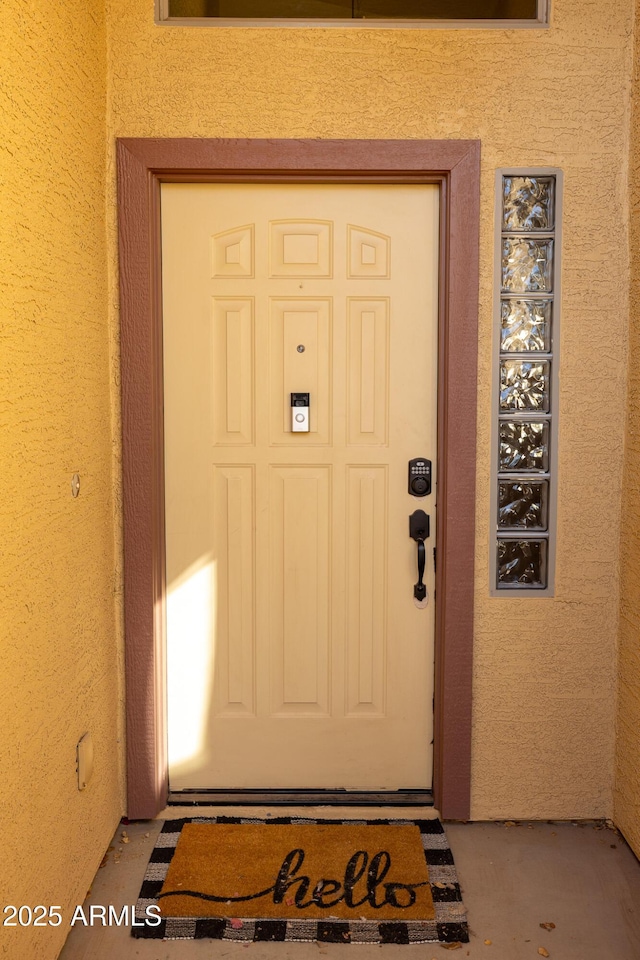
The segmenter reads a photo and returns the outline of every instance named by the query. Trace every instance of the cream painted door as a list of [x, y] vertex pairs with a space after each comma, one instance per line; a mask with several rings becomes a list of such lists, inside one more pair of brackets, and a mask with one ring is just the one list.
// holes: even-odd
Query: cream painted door
[[[435, 494], [419, 499], [408, 495], [408, 460], [436, 457], [437, 283], [438, 189], [432, 185], [166, 184], [162, 189], [167, 591], [167, 674], [170, 788], [329, 788], [374, 789], [427, 788], [431, 785], [434, 609], [432, 547], [435, 541]], [[419, 607], [412, 593], [417, 577], [417, 545], [409, 536], [409, 514], [423, 508], [431, 515], [431, 538], [426, 547], [429, 603]], [[291, 430], [290, 392], [310, 393], [310, 431], [302, 434]]]

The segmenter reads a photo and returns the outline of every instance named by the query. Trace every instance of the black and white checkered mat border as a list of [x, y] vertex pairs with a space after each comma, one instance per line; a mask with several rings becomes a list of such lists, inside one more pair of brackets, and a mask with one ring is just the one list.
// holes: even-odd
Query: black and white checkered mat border
[[[274, 817], [267, 820], [222, 816], [213, 818], [190, 818], [165, 821], [151, 856], [136, 906], [132, 936], [140, 938], [171, 939], [199, 939], [210, 938], [241, 942], [254, 941], [315, 941], [333, 943], [364, 943], [401, 944], [435, 942], [468, 942], [469, 937], [465, 911], [452, 855], [442, 824], [438, 819], [416, 820], [399, 819], [367, 820], [322, 820], [288, 817]], [[166, 918], [156, 925], [146, 922], [148, 906], [158, 906], [158, 898], [182, 829], [185, 823], [213, 823], [236, 824], [248, 823], [281, 824], [352, 824], [379, 825], [416, 824], [420, 828], [436, 915], [432, 921], [379, 922], [374, 920], [352, 922], [339, 920], [331, 921], [305, 920], [243, 919], [241, 923], [224, 918]]]

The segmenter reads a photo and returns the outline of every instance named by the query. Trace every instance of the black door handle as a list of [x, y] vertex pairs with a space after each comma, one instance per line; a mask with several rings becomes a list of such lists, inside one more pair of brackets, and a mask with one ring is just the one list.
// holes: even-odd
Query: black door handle
[[426, 554], [424, 541], [429, 537], [429, 517], [423, 510], [416, 510], [410, 517], [410, 535], [417, 543], [418, 581], [414, 586], [414, 596], [416, 600], [421, 601], [426, 598], [426, 586], [423, 582], [425, 568]]
[[418, 600], [424, 600], [426, 596], [426, 587], [423, 580], [425, 565], [425, 557], [426, 553], [425, 548], [424, 541], [418, 540], [417, 544], [418, 548], [418, 581], [414, 586], [414, 597]]

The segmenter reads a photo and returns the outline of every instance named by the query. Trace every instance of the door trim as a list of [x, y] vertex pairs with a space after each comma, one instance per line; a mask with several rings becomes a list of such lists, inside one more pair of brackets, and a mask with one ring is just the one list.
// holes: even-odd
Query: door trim
[[480, 141], [146, 139], [120, 138], [117, 143], [120, 280], [123, 476], [125, 669], [126, 687], [128, 817], [153, 818], [166, 804], [168, 792], [164, 682], [164, 542], [162, 330], [161, 299], [160, 190], [161, 182], [228, 182], [437, 183], [441, 191], [438, 422], [438, 514], [437, 535], [434, 726], [434, 792], [436, 807], [446, 819], [470, 819], [473, 615], [475, 507]]

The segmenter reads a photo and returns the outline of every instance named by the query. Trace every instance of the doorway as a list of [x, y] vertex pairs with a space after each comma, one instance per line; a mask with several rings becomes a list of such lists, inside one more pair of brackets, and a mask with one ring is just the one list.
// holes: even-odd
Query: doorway
[[[152, 816], [165, 804], [168, 788], [164, 695], [165, 579], [163, 378], [160, 199], [162, 183], [289, 184], [437, 185], [441, 203], [438, 230], [438, 356], [437, 489], [440, 520], [437, 531], [434, 715], [434, 787], [437, 806], [445, 817], [468, 817], [470, 790], [470, 735], [475, 457], [477, 262], [479, 176], [479, 144], [466, 141], [292, 141], [120, 140], [119, 157], [125, 519], [125, 626], [127, 637], [127, 698], [130, 816]], [[280, 465], [301, 470], [301, 453], [311, 459], [304, 469], [326, 468], [315, 477], [297, 475], [298, 490], [321, 489], [330, 465], [322, 462], [310, 431], [294, 449], [298, 457]], [[288, 265], [309, 265], [311, 248], [319, 250], [323, 241], [307, 231], [296, 252], [286, 230], [280, 246]], [[409, 498], [405, 492], [402, 508], [407, 565], [409, 593], [415, 582], [415, 546], [408, 537]], [[360, 266], [376, 262], [375, 243], [361, 242]], [[227, 267], [242, 261], [242, 240], [223, 256]], [[271, 464], [274, 503], [286, 477]], [[373, 222], [353, 217], [350, 226], [385, 235]], [[380, 472], [358, 478], [361, 487], [374, 491]], [[310, 402], [310, 423], [319, 427], [322, 404]], [[365, 323], [375, 342], [377, 321], [374, 308]], [[361, 297], [351, 291], [345, 299], [385, 300], [369, 291]], [[347, 467], [384, 466], [350, 458]], [[245, 217], [225, 228], [232, 231], [253, 222]], [[288, 553], [300, 552], [300, 541], [294, 536]], [[282, 379], [279, 414], [285, 427]], [[412, 602], [412, 614], [422, 618], [426, 612]], [[245, 466], [236, 457], [225, 460], [228, 466]], [[319, 214], [306, 219], [327, 221], [335, 218]], [[269, 220], [295, 220], [297, 216], [273, 216]], [[406, 475], [408, 453], [402, 453], [402, 468]], [[315, 288], [309, 296], [322, 301], [321, 292]], [[399, 576], [395, 558], [387, 567]], [[343, 483], [344, 499], [348, 502], [348, 486]], [[424, 784], [424, 769], [415, 775]], [[411, 655], [404, 668], [411, 674]], [[411, 453], [428, 456], [422, 448]]]

